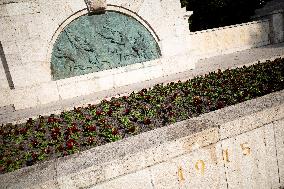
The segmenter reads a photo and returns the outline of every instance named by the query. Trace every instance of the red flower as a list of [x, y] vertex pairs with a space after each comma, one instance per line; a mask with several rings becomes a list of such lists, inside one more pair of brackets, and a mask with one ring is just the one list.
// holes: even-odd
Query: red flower
[[89, 125], [88, 130], [91, 132], [95, 132], [96, 130], [96, 126], [94, 125], [90, 126]]
[[44, 122], [44, 117], [40, 115], [39, 118], [39, 122], [42, 123]]
[[63, 146], [61, 145], [60, 144], [57, 148], [58, 151], [61, 152], [64, 150]]
[[86, 121], [91, 121], [92, 120], [92, 116], [88, 115], [85, 116]]
[[150, 101], [151, 97], [152, 96], [149, 95], [145, 96], [145, 100]]
[[141, 92], [146, 93], [147, 93], [147, 89], [145, 88], [144, 87], [141, 91]]
[[218, 101], [217, 104], [217, 108], [220, 109], [225, 107], [225, 105], [224, 101]]
[[51, 116], [48, 118], [48, 123], [54, 123], [55, 122], [55, 118]]
[[174, 112], [170, 111], [169, 113], [169, 117], [172, 117], [176, 114]]
[[33, 151], [32, 156], [33, 160], [36, 160], [38, 158], [38, 154], [34, 152]]
[[32, 124], [33, 123], [33, 119], [31, 118], [30, 117], [27, 121], [27, 124]]
[[34, 148], [38, 146], [39, 142], [37, 140], [33, 139], [31, 142], [33, 143], [31, 143]]
[[196, 105], [196, 106], [201, 104], [202, 102], [202, 100], [200, 96], [194, 96], [193, 99], [194, 105]]
[[130, 109], [128, 108], [127, 107], [124, 111], [124, 115], [128, 115], [130, 113]]
[[75, 108], [77, 107], [74, 107], [74, 111], [77, 113], [82, 113], [82, 108], [81, 107]]
[[144, 122], [145, 125], [147, 125], [151, 124], [151, 120], [149, 118], [145, 118], [143, 122]]
[[115, 102], [114, 105], [116, 107], [120, 107], [121, 105], [121, 103], [119, 102]]
[[21, 128], [20, 131], [21, 134], [23, 135], [27, 134], [28, 130], [27, 128]]
[[99, 116], [103, 114], [104, 113], [100, 110], [97, 110], [96, 113], [97, 116]]
[[136, 128], [137, 127], [133, 126], [129, 128], [128, 131], [129, 132], [133, 133], [134, 131], [135, 133]]
[[89, 145], [93, 144], [95, 140], [95, 138], [93, 137], [88, 137], [87, 142]]
[[110, 116], [111, 116], [113, 112], [111, 109], [106, 113]]
[[117, 135], [119, 133], [117, 128], [113, 128], [112, 130], [112, 134], [115, 135]]
[[77, 126], [77, 125], [78, 124], [74, 123], [73, 122], [72, 127], [70, 127], [67, 129], [70, 134], [79, 132], [80, 130]]
[[63, 151], [62, 155], [63, 157], [68, 155], [68, 152], [67, 151]]
[[47, 154], [49, 154], [51, 151], [49, 147], [48, 147], [44, 149], [44, 153]]
[[59, 135], [61, 135], [60, 129], [58, 127], [54, 127], [56, 128], [51, 129], [51, 136], [53, 140], [56, 140], [57, 139]]
[[66, 145], [67, 149], [72, 150], [75, 144], [76, 146], [77, 142], [73, 139], [69, 139], [66, 143]]
[[5, 170], [4, 166], [0, 166], [0, 174], [4, 173], [5, 171]]
[[6, 160], [6, 164], [10, 165], [11, 163], [12, 165], [12, 161], [13, 160], [10, 159]]

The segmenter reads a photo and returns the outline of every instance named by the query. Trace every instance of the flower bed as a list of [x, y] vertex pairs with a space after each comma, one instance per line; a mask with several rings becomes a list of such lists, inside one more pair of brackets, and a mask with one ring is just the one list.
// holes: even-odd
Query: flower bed
[[23, 167], [32, 165], [38, 162], [68, 155], [110, 142], [114, 141], [172, 123], [194, 117], [207, 112], [212, 111], [241, 102], [276, 91], [284, 89], [284, 59], [276, 59], [276, 60], [236, 69], [213, 72], [204, 76], [196, 77], [185, 82], [170, 83], [166, 85], [157, 85], [150, 89], [143, 89], [138, 92], [133, 92], [128, 96], [113, 98], [110, 101], [104, 100], [99, 104], [86, 107], [78, 107], [71, 111], [62, 112], [60, 115], [51, 115], [47, 117], [41, 116], [34, 120], [30, 118], [25, 124], [13, 125], [11, 124], [3, 125], [0, 130], [0, 172], [3, 173], [9, 172]]

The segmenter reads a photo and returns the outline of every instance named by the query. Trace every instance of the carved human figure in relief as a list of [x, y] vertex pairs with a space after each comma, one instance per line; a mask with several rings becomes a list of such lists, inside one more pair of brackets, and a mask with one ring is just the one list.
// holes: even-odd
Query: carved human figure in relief
[[98, 56], [94, 49], [90, 43], [87, 39], [87, 38], [81, 35], [77, 35], [73, 33], [67, 29], [67, 30], [63, 32], [68, 41], [68, 45], [64, 46], [57, 45], [57, 48], [55, 52], [55, 56], [58, 58], [63, 59], [64, 64], [64, 68], [68, 70], [70, 73], [78, 71], [76, 70], [83, 71], [81, 70], [93, 69], [98, 66], [99, 62]]
[[107, 23], [105, 27], [104, 25], [103, 28], [101, 32], [98, 32], [99, 36], [100, 36], [111, 43], [111, 45], [109, 48], [109, 53], [114, 54], [117, 56], [120, 62], [126, 61], [128, 60], [140, 58], [147, 59], [148, 57], [145, 51], [147, 47], [145, 43], [144, 37], [138, 30], [138, 32], [135, 37], [129, 35], [120, 31], [115, 30], [112, 28], [107, 26]]

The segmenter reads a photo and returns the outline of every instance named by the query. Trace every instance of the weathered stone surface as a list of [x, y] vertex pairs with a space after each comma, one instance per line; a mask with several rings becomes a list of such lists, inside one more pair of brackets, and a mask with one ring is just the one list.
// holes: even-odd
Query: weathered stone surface
[[143, 62], [155, 59], [159, 57], [159, 48], [155, 40], [146, 28], [137, 21], [132, 18], [119, 13], [109, 11], [104, 14], [98, 15], [86, 15], [79, 18], [69, 24], [60, 35], [55, 43], [52, 58], [52, 73], [55, 80], [108, 69], [120, 67], [135, 63]]
[[283, 186], [284, 186], [284, 119], [274, 122], [275, 135], [275, 139], [277, 154], [278, 166], [280, 181], [280, 185]]
[[270, 34], [269, 25], [269, 20], [260, 20], [262, 21], [257, 21], [241, 24], [219, 28], [206, 30], [190, 33], [188, 40], [189, 43], [195, 44], [190, 47], [191, 49], [192, 55], [199, 56], [202, 58], [215, 56], [215, 55], [232, 53], [233, 52], [252, 48], [266, 45], [270, 43], [270, 39], [269, 38]]
[[90, 187], [90, 189], [133, 189], [154, 189], [152, 183], [151, 184], [150, 170], [148, 169], [140, 171], [139, 171], [133, 174], [128, 175], [124, 176], [118, 178], [105, 183]]
[[[163, 162], [150, 167], [150, 172], [152, 179], [152, 183], [154, 188], [159, 188], [163, 189], [168, 188], [210, 188], [208, 187], [217, 188], [226, 188], [224, 173], [223, 169], [223, 165], [219, 159], [218, 152], [216, 145], [210, 145], [210, 146], [200, 149], [195, 150], [194, 152], [179, 156], [173, 159], [171, 158], [165, 158]], [[159, 154], [162, 152], [158, 151], [155, 153]], [[146, 186], [142, 188], [147, 188]]]
[[54, 189], [58, 188], [56, 178], [55, 160], [50, 162], [47, 162], [39, 164], [34, 166], [21, 169], [14, 172], [2, 175], [0, 175], [0, 188], [2, 189], [6, 188], [13, 189], [25, 188], [34, 189], [42, 188], [40, 189], [48, 189], [52, 188]]
[[259, 188], [260, 185], [263, 188], [275, 188], [279, 187], [278, 179], [277, 162], [275, 151], [273, 132], [273, 126], [269, 125], [268, 126], [259, 128], [254, 130], [223, 141], [221, 142], [225, 159], [225, 170], [228, 188]]
[[[270, 188], [276, 188], [278, 189], [281, 185], [281, 183], [279, 183], [279, 179], [277, 153], [277, 149], [275, 137], [275, 127], [276, 127], [280, 126], [276, 123], [278, 122], [279, 124], [279, 121], [277, 121], [269, 124], [264, 127], [264, 131], [262, 137], [263, 135], [264, 140], [266, 157], [265, 160], [266, 174], [267, 186]], [[278, 129], [280, 128], [281, 130], [281, 125]]]

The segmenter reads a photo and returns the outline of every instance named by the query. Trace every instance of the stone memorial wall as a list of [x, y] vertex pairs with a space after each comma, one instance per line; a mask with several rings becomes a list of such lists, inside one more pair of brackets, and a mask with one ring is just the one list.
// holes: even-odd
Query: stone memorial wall
[[89, 1], [79, 0], [56, 0], [52, 1], [40, 0], [5, 0], [0, 2], [0, 39], [4, 52], [1, 57], [7, 61], [8, 67], [4, 69], [3, 64], [0, 65], [0, 73], [9, 71], [14, 88], [10, 88], [6, 76], [1, 73], [0, 107], [13, 104], [16, 109], [23, 109], [58, 101], [91, 94], [97, 92], [168, 75], [195, 68], [195, 60], [189, 56], [189, 45], [184, 45], [188, 32], [187, 14], [186, 9], [182, 9], [179, 1], [139, 0], [131, 1], [127, 0], [93, 0]]
[[180, 2], [175, 0], [57, 0], [50, 1], [42, 0], [1, 0], [0, 5], [0, 39], [2, 51], [0, 53], [0, 107], [13, 105], [18, 110], [57, 102], [87, 95], [136, 83], [186, 71], [194, 68], [198, 59], [235, 52], [242, 50], [280, 42], [284, 41], [283, 10], [273, 12], [269, 15], [255, 17], [258, 21], [208, 30], [192, 33], [188, 30], [188, 18], [192, 13], [181, 7]]

